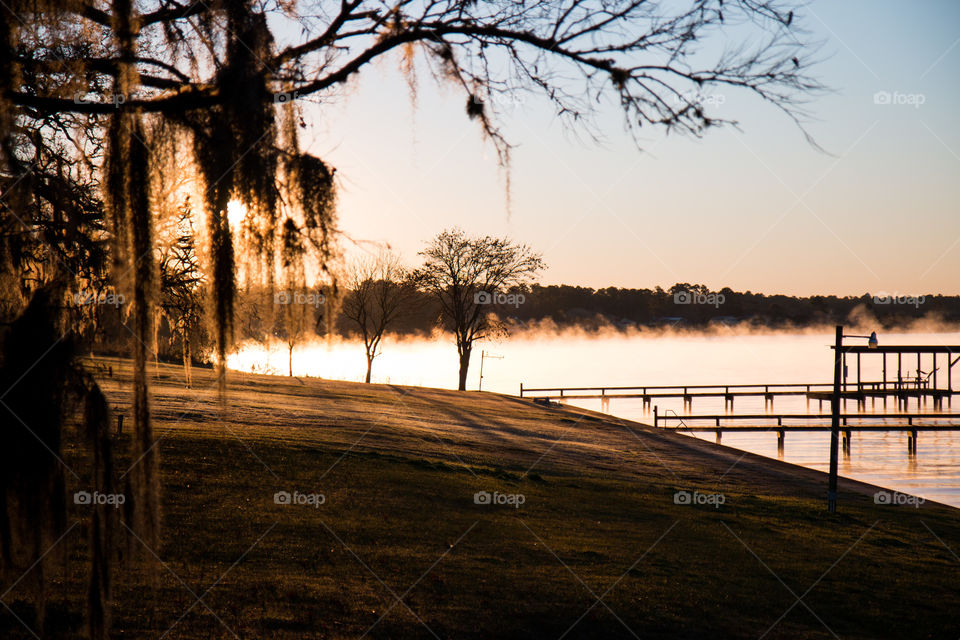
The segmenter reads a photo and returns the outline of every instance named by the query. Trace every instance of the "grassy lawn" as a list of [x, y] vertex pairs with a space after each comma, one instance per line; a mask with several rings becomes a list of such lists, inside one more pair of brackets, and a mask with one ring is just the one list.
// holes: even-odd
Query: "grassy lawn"
[[[824, 475], [584, 411], [542, 407], [498, 395], [233, 374], [226, 404], [218, 405], [211, 371], [197, 371], [194, 390], [183, 389], [179, 369], [162, 365], [153, 391], [163, 479], [163, 541], [153, 567], [130, 568], [116, 576], [114, 637], [215, 638], [633, 638], [956, 638], [960, 633], [960, 511], [928, 503], [919, 508], [875, 505], [868, 485], [843, 481], [840, 514], [826, 514]], [[87, 513], [71, 503], [67, 525], [78, 523], [60, 543], [67, 552], [47, 599], [45, 634], [56, 638], [82, 636]], [[0, 609], [0, 637], [29, 638], [39, 615], [27, 602], [28, 578], [1, 598], [11, 609]], [[119, 360], [103, 360], [113, 373], [102, 380], [114, 408], [129, 415], [129, 365]], [[674, 504], [677, 490], [723, 495], [722, 506]], [[276, 504], [277, 491], [322, 496], [322, 504]], [[476, 492], [500, 493], [505, 504], [476, 504]]]

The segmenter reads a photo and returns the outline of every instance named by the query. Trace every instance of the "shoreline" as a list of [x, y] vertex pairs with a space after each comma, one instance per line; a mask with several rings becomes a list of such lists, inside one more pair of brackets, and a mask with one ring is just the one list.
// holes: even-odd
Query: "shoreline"
[[[359, 637], [376, 622], [381, 637], [425, 638], [419, 618], [441, 637], [553, 640], [574, 629], [577, 637], [757, 638], [775, 627], [774, 637], [824, 638], [823, 623], [843, 638], [935, 637], [954, 623], [960, 600], [955, 583], [960, 514], [929, 501], [917, 509], [874, 504], [875, 485], [841, 478], [839, 512], [827, 513], [824, 473], [575, 407], [547, 407], [506, 395], [229, 373], [225, 403], [220, 402], [213, 370], [194, 370], [194, 389], [184, 389], [180, 367], [150, 367], [153, 423], [159, 452], [163, 526], [157, 557], [176, 574], [201, 583], [229, 574], [204, 600], [211, 610], [197, 608], [177, 626], [182, 637], [221, 637], [221, 614], [252, 638]], [[173, 579], [149, 584], [141, 574], [117, 575], [115, 629], [133, 637], [152, 635], [184, 617], [183, 585]], [[115, 375], [98, 378], [115, 413], [129, 413], [131, 362], [104, 359]], [[67, 575], [50, 598], [61, 608], [82, 611], [83, 572]], [[83, 535], [68, 540], [68, 557], [82, 563], [89, 550]], [[82, 506], [70, 505], [70, 518], [90, 522]], [[0, 614], [0, 636], [19, 625]], [[278, 502], [277, 495], [305, 496], [313, 502]]]
[[[827, 501], [828, 474], [823, 471], [730, 446], [687, 435], [677, 431], [664, 430], [642, 422], [621, 418], [573, 405], [561, 405], [552, 408], [565, 409], [592, 415], [600, 419], [612, 419], [662, 433], [666, 436], [678, 436], [686, 440], [675, 440], [676, 445], [682, 447], [688, 439], [692, 447], [700, 449], [727, 461], [737, 461], [741, 464], [749, 459], [748, 465], [763, 469], [766, 472], [784, 475], [822, 483], [823, 489], [823, 502]], [[838, 508], [843, 505], [843, 490], [852, 491], [859, 495], [873, 497], [879, 490], [924, 499], [922, 505], [928, 504], [951, 509], [960, 513], [959, 507], [895, 489], [848, 477], [841, 474], [837, 477], [840, 494], [838, 498]]]
[[[732, 469], [737, 467], [746, 468], [773, 476], [788, 484], [792, 481], [799, 481], [807, 493], [815, 493], [817, 485], [822, 485], [823, 501], [826, 501], [827, 474], [822, 471], [729, 446], [657, 428], [639, 421], [631, 420], [568, 404], [552, 404], [548, 408], [525, 398], [489, 391], [457, 391], [444, 388], [376, 383], [369, 384], [304, 376], [291, 378], [283, 375], [252, 373], [230, 370], [228, 374], [228, 385], [239, 382], [245, 386], [257, 380], [283, 385], [292, 384], [302, 387], [334, 388], [347, 397], [352, 391], [361, 392], [365, 389], [386, 389], [408, 395], [418, 395], [442, 398], [468, 398], [498, 399], [506, 403], [517, 404], [534, 411], [557, 411], [577, 417], [579, 422], [588, 417], [591, 422], [618, 429], [624, 426], [642, 430], [647, 437], [659, 438], [675, 449], [711, 459], [713, 464], [730, 464]], [[958, 507], [887, 487], [840, 475], [839, 479], [840, 501], [842, 505], [844, 491], [872, 498], [877, 491], [893, 492], [925, 499], [923, 503], [958, 510]], [[119, 364], [124, 359], [112, 359]], [[176, 372], [176, 366], [166, 364]], [[530, 437], [538, 435], [531, 431]]]

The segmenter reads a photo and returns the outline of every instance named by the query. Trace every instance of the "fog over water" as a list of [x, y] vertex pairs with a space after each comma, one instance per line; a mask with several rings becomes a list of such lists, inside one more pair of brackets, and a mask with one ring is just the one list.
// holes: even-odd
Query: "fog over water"
[[[478, 389], [482, 351], [497, 357], [484, 359], [482, 390], [517, 395], [522, 382], [525, 388], [720, 384], [827, 383], [832, 382], [832, 327], [789, 332], [717, 330], [711, 333], [635, 331], [631, 332], [521, 331], [504, 340], [476, 344], [467, 388]], [[960, 507], [960, 432], [920, 432], [916, 456], [908, 456], [906, 432], [853, 432], [850, 455], [840, 457], [840, 474]], [[386, 339], [373, 367], [373, 381], [446, 388], [457, 387], [457, 355], [451, 336], [440, 334], [422, 339]], [[313, 343], [293, 351], [294, 375], [361, 381], [366, 367], [362, 344], [339, 340]], [[787, 433], [783, 460], [823, 470], [828, 467], [829, 433]], [[248, 345], [228, 359], [231, 369], [283, 374], [287, 372], [286, 346]], [[960, 345], [960, 332], [941, 330], [880, 335], [880, 344]], [[722, 435], [722, 444], [778, 458], [776, 432]], [[723, 399], [694, 399], [692, 413], [677, 399], [655, 399], [661, 413], [722, 414]], [[641, 422], [652, 421], [639, 399], [612, 399], [609, 413]], [[819, 403], [800, 397], [776, 397], [773, 411], [783, 413], [820, 412]], [[881, 356], [863, 357], [863, 381], [881, 380]], [[736, 398], [735, 413], [763, 413], [763, 398]], [[946, 385], [947, 359], [941, 355], [937, 363], [940, 388]], [[601, 410], [600, 400], [569, 401], [590, 409]], [[916, 357], [904, 359], [904, 371], [916, 375]], [[856, 382], [856, 361], [848, 358], [848, 381]], [[960, 397], [950, 406], [945, 402], [942, 411], [960, 414]], [[867, 402], [866, 411], [884, 412], [883, 402]], [[926, 356], [920, 366], [925, 374], [933, 370], [931, 356]], [[895, 376], [896, 356], [888, 356], [888, 377]], [[953, 389], [960, 389], [960, 363], [954, 369]], [[847, 333], [870, 333], [866, 328], [850, 328]], [[713, 432], [692, 435], [714, 441]], [[886, 411], [897, 412], [895, 401], [888, 401]], [[856, 412], [856, 402], [849, 402], [845, 412]], [[920, 409], [933, 413], [932, 402]], [[822, 412], [829, 412], [829, 404], [824, 402]]]

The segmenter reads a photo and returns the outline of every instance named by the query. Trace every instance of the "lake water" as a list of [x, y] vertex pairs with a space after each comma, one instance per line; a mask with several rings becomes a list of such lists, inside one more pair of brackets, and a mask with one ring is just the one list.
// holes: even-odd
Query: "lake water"
[[[482, 389], [516, 395], [520, 387], [623, 386], [686, 384], [831, 383], [833, 329], [792, 333], [736, 333], [725, 329], [714, 334], [646, 333], [587, 335], [575, 332], [519, 334], [499, 342], [476, 344], [467, 388], [479, 388], [481, 355], [484, 351]], [[960, 432], [920, 432], [916, 455], [909, 455], [905, 431], [853, 432], [849, 455], [840, 455], [841, 475], [960, 507]], [[455, 389], [458, 356], [449, 336], [441, 335], [429, 340], [387, 340], [374, 364], [374, 381]], [[722, 443], [730, 446], [820, 470], [828, 469], [830, 433], [787, 433], [784, 453], [779, 456], [775, 431], [760, 433], [724, 433]], [[309, 345], [294, 351], [293, 366], [296, 375], [360, 381], [366, 371], [362, 345], [342, 341]], [[281, 374], [287, 373], [287, 351], [282, 347], [247, 346], [228, 360], [231, 368]], [[880, 334], [881, 344], [960, 345], [960, 332]], [[642, 422], [651, 422], [639, 399], [613, 399], [609, 407], [610, 414]], [[782, 413], [807, 413], [805, 397], [776, 397], [775, 410]], [[723, 413], [723, 399], [694, 399], [692, 414]], [[862, 380], [881, 380], [880, 356], [863, 357]], [[763, 413], [763, 398], [737, 398], [735, 413]], [[661, 415], [668, 412], [686, 413], [680, 399], [656, 399]], [[939, 356], [939, 386], [945, 386], [947, 357]], [[600, 400], [569, 401], [589, 409], [601, 410]], [[848, 358], [848, 382], [857, 380], [855, 357]], [[945, 401], [941, 412], [960, 413], [960, 396], [951, 408]], [[915, 375], [916, 357], [904, 360], [904, 369]], [[960, 388], [960, 364], [954, 367], [954, 388]], [[930, 355], [920, 365], [925, 374], [933, 369]], [[880, 400], [867, 411], [885, 411]], [[810, 401], [809, 412], [820, 412], [817, 401]], [[895, 367], [896, 356], [888, 356], [888, 370]], [[692, 436], [715, 440], [713, 432]], [[885, 410], [896, 412], [896, 403], [891, 400]], [[849, 403], [847, 413], [856, 411], [856, 402]], [[829, 403], [824, 403], [822, 412], [829, 412]], [[922, 409], [933, 413], [932, 403]]]

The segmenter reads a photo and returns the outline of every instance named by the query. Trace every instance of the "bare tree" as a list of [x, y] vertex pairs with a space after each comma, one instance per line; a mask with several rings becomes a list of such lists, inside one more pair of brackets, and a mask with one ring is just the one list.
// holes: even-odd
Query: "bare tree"
[[282, 307], [282, 312], [273, 316], [277, 319], [274, 334], [285, 341], [288, 351], [288, 375], [293, 378], [292, 356], [295, 346], [303, 340], [308, 329], [318, 324], [313, 318], [314, 312], [321, 316], [321, 308], [326, 302], [325, 294], [308, 287], [303, 263], [297, 258], [303, 253], [302, 240], [295, 224], [288, 220], [284, 226], [285, 241], [281, 256], [283, 271], [283, 282], [286, 288], [274, 295], [274, 304]]
[[[105, 232], [109, 236], [113, 286], [128, 295], [133, 335], [129, 346], [134, 361], [132, 458], [139, 461], [130, 472], [132, 530], [155, 549], [159, 534], [158, 470], [146, 371], [158, 280], [150, 193], [152, 173], [167, 170], [152, 153], [158, 140], [179, 134], [201, 186], [208, 244], [200, 254], [210, 287], [217, 360], [223, 382], [226, 357], [232, 341], [237, 266], [267, 264], [259, 275], [272, 290], [283, 253], [326, 267], [334, 252], [335, 214], [334, 169], [299, 147], [297, 100], [308, 95], [328, 99], [355, 74], [395, 51], [412, 75], [418, 50], [435, 76], [464, 92], [467, 114], [494, 143], [502, 162], [509, 163], [510, 146], [499, 130], [495, 98], [502, 94], [537, 91], [567, 122], [583, 127], [605, 98], [618, 100], [630, 129], [656, 124], [696, 135], [727, 121], [710, 113], [700, 93], [711, 88], [739, 88], [763, 98], [798, 121], [804, 99], [821, 86], [807, 74], [813, 58], [790, 2], [778, 0], [508, 0], [342, 1], [230, 0], [6, 0], [0, 3], [0, 173], [4, 206], [0, 208], [0, 282], [22, 287], [10, 313], [22, 319], [32, 300], [56, 280], [69, 292], [89, 277], [70, 262], [73, 235], [97, 250]], [[97, 187], [104, 209], [102, 228], [96, 211], [59, 198], [50, 215], [40, 210], [28, 167], [41, 155], [37, 149], [64, 150], [84, 172], [67, 180], [67, 187], [86, 180]], [[249, 211], [238, 230], [229, 223], [226, 209], [233, 199]], [[37, 299], [36, 313], [63, 314], [56, 306]], [[106, 634], [106, 620], [90, 623], [91, 638]], [[27, 273], [24, 260], [38, 269]]]
[[[153, 244], [147, 178], [156, 168], [149, 145], [170, 133], [185, 136], [190, 159], [204, 182], [210, 277], [218, 360], [221, 368], [232, 340], [237, 260], [226, 208], [231, 199], [241, 201], [251, 213], [242, 223], [243, 254], [269, 266], [262, 275], [272, 287], [277, 256], [290, 236], [282, 231], [292, 220], [304, 250], [313, 249], [322, 263], [330, 258], [334, 216], [333, 168], [299, 149], [296, 101], [307, 96], [330, 97], [354, 75], [386, 55], [397, 53], [412, 76], [418, 51], [435, 78], [461, 89], [466, 111], [496, 147], [502, 163], [509, 163], [510, 146], [498, 127], [497, 96], [536, 92], [551, 102], [557, 114], [572, 125], [589, 127], [590, 117], [607, 98], [618, 100], [630, 130], [654, 124], [699, 136], [711, 126], [731, 122], [711, 112], [702, 92], [718, 88], [743, 89], [768, 101], [799, 123], [805, 98], [822, 86], [808, 74], [814, 57], [790, 0], [544, 0], [540, 2], [447, 0], [381, 2], [377, 0], [306, 1], [200, 0], [102, 1], [7, 0], [0, 7], [0, 175], [19, 175], [29, 131], [40, 130], [50, 137], [63, 135], [82, 155], [94, 139], [106, 141], [99, 169], [114, 239], [113, 260], [118, 277], [135, 264], [129, 276], [134, 330], [143, 346], [150, 340], [149, 290], [156, 284], [153, 259], [142, 259]], [[69, 116], [97, 130], [76, 141], [55, 125]], [[147, 420], [146, 390], [137, 390], [136, 414]], [[147, 354], [133, 342], [138, 381]]]
[[527, 284], [545, 265], [540, 255], [525, 245], [518, 245], [505, 238], [467, 236], [461, 229], [444, 230], [431, 241], [426, 250], [419, 253], [426, 258], [423, 265], [416, 273], [416, 280], [439, 301], [442, 314], [454, 334], [459, 358], [459, 390], [465, 390], [468, 370], [473, 343], [484, 338], [492, 327], [491, 307], [511, 289]]
[[160, 277], [160, 313], [166, 318], [171, 334], [171, 342], [180, 339], [186, 387], [192, 386], [192, 364], [194, 340], [202, 330], [204, 291], [204, 280], [196, 249], [193, 222], [193, 214], [189, 200], [185, 200], [177, 210], [175, 218], [170, 221], [166, 234], [162, 233], [158, 261]]
[[274, 331], [275, 336], [285, 343], [288, 353], [288, 376], [293, 377], [292, 356], [295, 347], [303, 342], [307, 336], [308, 332], [318, 324], [313, 317], [315, 312], [320, 313], [320, 309], [325, 300], [323, 294], [302, 286], [292, 287], [288, 286], [286, 290], [277, 292], [274, 296], [275, 304], [281, 305], [281, 311], [275, 315], [276, 321]]
[[365, 382], [371, 383], [372, 364], [379, 351], [380, 344], [385, 333], [402, 315], [413, 291], [406, 270], [402, 267], [398, 256], [386, 250], [376, 255], [359, 259], [349, 268], [344, 283], [348, 289], [342, 302], [341, 313], [359, 333], [364, 343], [367, 364]]

